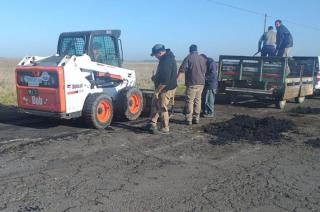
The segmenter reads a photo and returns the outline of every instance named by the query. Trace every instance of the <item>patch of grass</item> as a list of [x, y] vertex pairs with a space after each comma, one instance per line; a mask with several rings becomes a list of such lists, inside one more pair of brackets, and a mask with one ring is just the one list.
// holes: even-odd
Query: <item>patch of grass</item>
[[178, 84], [176, 91], [176, 95], [184, 95], [185, 93], [185, 85], [183, 84]]
[[135, 70], [136, 74], [137, 82], [137, 87], [144, 89], [153, 89], [154, 86], [152, 80], [151, 82], [151, 78], [157, 67], [157, 63], [155, 62], [125, 62], [123, 65], [123, 67], [128, 69]]
[[16, 97], [15, 78], [15, 70], [16, 64], [20, 61], [16, 59], [1, 59], [0, 62], [0, 103], [4, 105], [16, 105]]
[[0, 95], [0, 103], [3, 105], [17, 105], [17, 101], [16, 92], [11, 91]]

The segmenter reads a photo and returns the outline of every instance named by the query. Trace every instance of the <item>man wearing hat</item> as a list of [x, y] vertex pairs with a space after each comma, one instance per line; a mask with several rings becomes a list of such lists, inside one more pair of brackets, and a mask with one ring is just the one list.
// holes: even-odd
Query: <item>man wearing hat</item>
[[206, 64], [206, 59], [199, 55], [197, 50], [197, 46], [193, 44], [189, 48], [189, 54], [183, 61], [179, 69], [178, 78], [180, 78], [181, 74], [185, 73], [186, 96], [185, 113], [186, 117], [185, 117], [187, 125], [198, 124], [199, 122], [201, 110], [201, 104], [202, 92], [204, 87], [205, 81], [205, 74], [207, 69]]
[[101, 51], [102, 46], [101, 43], [97, 42], [94, 42], [92, 45], [92, 52], [91, 57], [92, 61], [94, 61], [100, 63], [106, 63], [106, 58], [102, 56]]
[[[276, 51], [275, 47], [276, 43], [276, 34], [273, 30], [273, 28], [274, 27], [270, 26], [268, 27], [268, 31], [263, 34], [260, 39], [258, 45], [258, 52], [261, 52], [261, 56], [265, 57], [266, 56], [275, 56]], [[261, 44], [263, 44], [262, 47], [261, 49]]]
[[157, 121], [160, 116], [162, 121], [160, 132], [165, 133], [169, 133], [169, 119], [168, 106], [170, 99], [174, 97], [177, 84], [177, 67], [175, 57], [173, 53], [172, 53], [170, 49], [165, 49], [165, 46], [161, 44], [157, 44], [153, 46], [151, 56], [156, 57], [159, 61], [156, 74], [151, 78], [155, 85], [155, 92], [154, 97], [152, 101], [151, 118], [150, 122], [150, 129], [152, 133], [158, 132]]

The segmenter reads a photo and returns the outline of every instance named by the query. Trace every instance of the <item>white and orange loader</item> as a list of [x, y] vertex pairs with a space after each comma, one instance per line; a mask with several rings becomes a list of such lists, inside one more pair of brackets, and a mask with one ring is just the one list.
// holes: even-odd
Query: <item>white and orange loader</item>
[[97, 30], [95, 31], [69, 32], [60, 34], [57, 51], [56, 55], [47, 57], [27, 56], [20, 61], [16, 68], [16, 83], [18, 107], [21, 111], [35, 115], [68, 119], [82, 117], [89, 126], [100, 129], [106, 128], [111, 122], [114, 115], [130, 120], [135, 120], [140, 116], [143, 106], [143, 96], [141, 91], [135, 87], [136, 80], [135, 71], [122, 68], [123, 57], [120, 36], [120, 30]]

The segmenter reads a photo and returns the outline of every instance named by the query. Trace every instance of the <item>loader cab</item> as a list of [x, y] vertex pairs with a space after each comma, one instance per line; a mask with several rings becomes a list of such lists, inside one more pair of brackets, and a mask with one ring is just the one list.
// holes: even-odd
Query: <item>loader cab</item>
[[120, 30], [97, 30], [95, 31], [67, 32], [61, 33], [59, 39], [57, 53], [62, 56], [68, 55], [72, 56], [73, 55], [80, 56], [86, 54], [90, 57], [92, 61], [119, 67], [122, 67], [123, 60], [123, 56], [121, 40], [119, 39], [120, 35]]

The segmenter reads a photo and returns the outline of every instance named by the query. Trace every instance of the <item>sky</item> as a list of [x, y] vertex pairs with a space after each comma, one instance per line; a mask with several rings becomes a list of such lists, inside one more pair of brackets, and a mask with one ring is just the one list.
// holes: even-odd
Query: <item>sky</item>
[[125, 60], [146, 60], [153, 59], [150, 55], [153, 44], [160, 43], [171, 49], [178, 60], [183, 59], [188, 53], [190, 44], [196, 44], [200, 53], [203, 53], [218, 60], [219, 55], [244, 55], [251, 56], [257, 51], [258, 41], [264, 30], [264, 14], [267, 14], [267, 26], [274, 25], [275, 19], [281, 19], [293, 36], [294, 44], [292, 56], [311, 56], [320, 55], [320, 24], [319, 20], [320, 0], [271, 0], [267, 1], [247, 0], [133, 0], [67, 0], [56, 0], [52, 1], [38, 0], [19, 1], [15, 0], [2, 0], [0, 11], [1, 29], [0, 38], [0, 57], [13, 58], [21, 58], [26, 55], [48, 56], [56, 53], [58, 37], [60, 32], [108, 29], [120, 29]]

